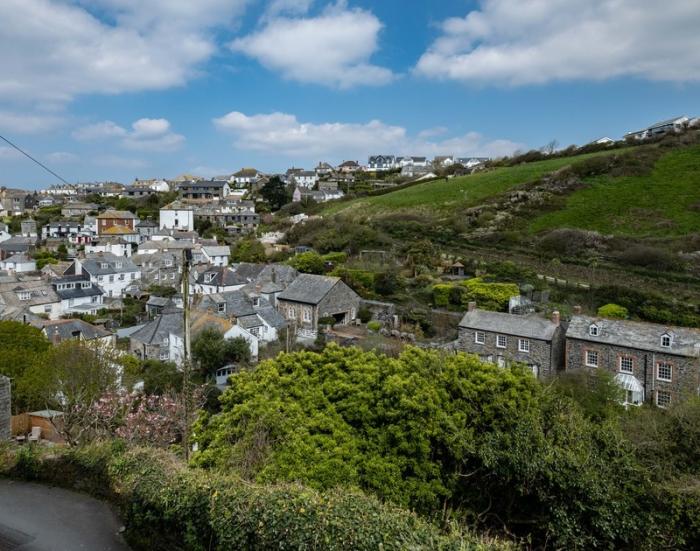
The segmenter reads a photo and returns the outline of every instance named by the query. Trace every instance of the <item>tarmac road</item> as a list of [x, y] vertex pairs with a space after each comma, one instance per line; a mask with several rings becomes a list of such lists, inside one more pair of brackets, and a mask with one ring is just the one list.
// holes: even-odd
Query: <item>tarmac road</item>
[[31, 483], [0, 479], [0, 551], [129, 551], [128, 547], [119, 533], [121, 523], [108, 504], [82, 494], [62, 489]]

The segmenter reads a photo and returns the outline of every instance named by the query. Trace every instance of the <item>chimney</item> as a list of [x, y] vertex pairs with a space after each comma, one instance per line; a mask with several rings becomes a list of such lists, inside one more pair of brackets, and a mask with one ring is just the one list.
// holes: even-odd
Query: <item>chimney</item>
[[471, 312], [476, 310], [476, 306], [477, 306], [476, 302], [472, 301], [471, 301], [469, 302], [468, 303], [468, 312]]
[[582, 307], [579, 305], [575, 305], [573, 308], [573, 314], [576, 315], [581, 315], [582, 311]]
[[276, 283], [276, 270], [274, 266], [273, 266], [271, 270], [271, 279], [272, 283]]
[[558, 311], [553, 311], [551, 316], [551, 320], [555, 325], [559, 325], [560, 323], [560, 312]]

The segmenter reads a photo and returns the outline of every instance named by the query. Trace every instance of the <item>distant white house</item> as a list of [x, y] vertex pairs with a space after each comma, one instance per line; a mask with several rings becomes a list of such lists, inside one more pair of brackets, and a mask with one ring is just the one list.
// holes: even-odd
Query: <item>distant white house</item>
[[396, 157], [393, 155], [375, 155], [369, 157], [368, 160], [367, 170], [370, 171], [377, 172], [391, 170], [397, 168]]
[[194, 231], [194, 213], [193, 208], [178, 201], [176, 201], [165, 206], [160, 209], [159, 224], [160, 229], [174, 229], [186, 231]]
[[229, 266], [230, 248], [227, 246], [203, 246], [202, 251], [205, 262], [214, 266]]
[[131, 245], [121, 240], [102, 240], [97, 242], [85, 245], [85, 254], [104, 253], [110, 253], [119, 257], [131, 257], [132, 253]]
[[314, 187], [318, 180], [318, 177], [315, 171], [298, 171], [293, 176], [293, 180], [299, 187], [306, 188], [310, 188]]
[[632, 139], [641, 140], [650, 138], [672, 132], [679, 132], [688, 126], [690, 121], [687, 116], [682, 116], [658, 122], [644, 129], [626, 133], [624, 137], [627, 139]]
[[2, 242], [8, 239], [10, 239], [11, 235], [8, 230], [8, 228], [6, 224], [2, 223], [0, 223], [0, 242]]
[[591, 143], [591, 144], [600, 145], [611, 145], [615, 143], [616, 142], [612, 139], [606, 136], [607, 137], [602, 137], [597, 139], [592, 142]]
[[0, 262], [0, 270], [4, 270], [11, 274], [18, 273], [22, 273], [36, 271], [36, 262], [25, 254], [20, 253], [11, 256], [8, 258]]
[[72, 271], [77, 275], [87, 274], [91, 282], [99, 286], [107, 297], [123, 297], [126, 289], [141, 279], [141, 271], [130, 258], [118, 257], [109, 253], [88, 254], [85, 259], [76, 260]]

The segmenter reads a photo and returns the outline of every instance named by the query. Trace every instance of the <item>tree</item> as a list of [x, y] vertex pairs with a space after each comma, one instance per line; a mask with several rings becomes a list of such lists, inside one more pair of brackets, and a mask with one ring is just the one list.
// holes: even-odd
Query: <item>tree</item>
[[597, 312], [598, 316], [610, 318], [615, 319], [627, 319], [629, 315], [627, 308], [613, 303], [608, 303], [598, 308]]
[[323, 274], [325, 271], [325, 262], [322, 256], [314, 251], [308, 251], [306, 252], [297, 254], [288, 261], [288, 264], [303, 273], [316, 274]]
[[250, 262], [252, 263], [265, 262], [266, 258], [266, 254], [264, 246], [259, 240], [252, 238], [242, 238], [234, 246], [232, 251], [231, 260], [233, 262]]
[[220, 331], [212, 328], [207, 328], [200, 333], [194, 340], [192, 344], [192, 356], [194, 360], [199, 366], [200, 372], [205, 379], [210, 378], [215, 374], [216, 370], [230, 363], [247, 363], [250, 359], [250, 350], [247, 342], [241, 337], [225, 340]]
[[260, 190], [260, 194], [268, 203], [273, 211], [278, 210], [283, 206], [291, 201], [291, 193], [286, 188], [284, 182], [277, 176], [273, 176], [266, 182]]

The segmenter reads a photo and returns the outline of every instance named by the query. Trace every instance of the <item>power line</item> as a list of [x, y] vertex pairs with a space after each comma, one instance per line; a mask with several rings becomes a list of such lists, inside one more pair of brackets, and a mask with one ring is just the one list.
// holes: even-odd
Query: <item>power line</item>
[[26, 152], [6, 138], [0, 134], [0, 139], [1, 139], [28, 158], [48, 172], [60, 180], [67, 185], [72, 185], [62, 177], [39, 161]]

